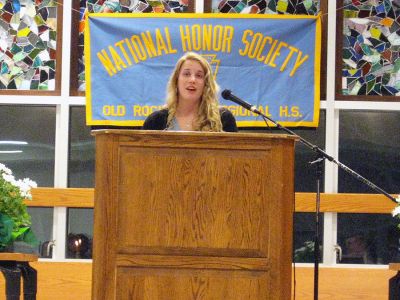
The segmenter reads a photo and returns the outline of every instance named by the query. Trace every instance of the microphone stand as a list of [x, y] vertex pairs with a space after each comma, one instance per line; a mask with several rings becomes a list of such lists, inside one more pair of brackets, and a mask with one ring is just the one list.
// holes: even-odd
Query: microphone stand
[[[240, 103], [235, 99], [229, 99], [241, 105], [247, 109], [261, 116], [268, 126], [268, 120], [278, 128], [298, 138], [300, 142], [305, 145], [317, 154], [317, 159], [309, 164], [311, 165], [316, 164], [317, 185], [316, 202], [315, 225], [314, 254], [314, 300], [318, 300], [318, 290], [319, 268], [320, 251], [319, 248], [319, 224], [320, 202], [320, 183], [322, 175], [322, 164], [326, 159], [331, 162], [334, 163], [348, 173], [377, 192], [384, 195], [395, 203], [397, 203], [395, 198], [384, 190], [373, 183], [353, 170], [332, 157], [319, 147], [311, 143], [292, 131], [278, 123], [258, 110], [253, 106], [239, 99], [244, 103]], [[228, 96], [234, 97], [229, 90]]]
[[314, 248], [314, 300], [318, 300], [318, 296], [319, 294], [318, 290], [319, 284], [318, 286], [319, 278], [319, 271], [320, 249], [319, 247], [320, 243], [320, 238], [319, 227], [320, 223], [319, 219], [320, 213], [320, 185], [322, 178], [322, 167], [324, 160], [324, 158], [318, 155], [317, 159], [309, 164], [311, 165], [316, 164], [316, 186], [317, 190], [316, 197], [315, 225]]

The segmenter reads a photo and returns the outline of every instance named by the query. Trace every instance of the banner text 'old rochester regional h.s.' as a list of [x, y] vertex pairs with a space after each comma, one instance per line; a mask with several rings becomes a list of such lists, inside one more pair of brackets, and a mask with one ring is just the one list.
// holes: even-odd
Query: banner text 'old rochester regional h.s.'
[[[85, 39], [87, 118], [87, 125], [141, 126], [146, 117], [153, 111], [160, 109], [165, 102], [167, 82], [178, 59], [187, 51], [195, 51], [207, 58], [213, 69], [213, 74], [222, 90], [229, 89], [232, 93], [254, 105], [261, 111], [284, 126], [298, 126], [317, 127], [319, 118], [320, 17], [307, 16], [247, 15], [217, 14], [89, 14], [86, 24]], [[236, 118], [238, 126], [245, 127], [265, 126], [264, 120], [252, 113], [220, 97], [220, 104], [230, 109]]]

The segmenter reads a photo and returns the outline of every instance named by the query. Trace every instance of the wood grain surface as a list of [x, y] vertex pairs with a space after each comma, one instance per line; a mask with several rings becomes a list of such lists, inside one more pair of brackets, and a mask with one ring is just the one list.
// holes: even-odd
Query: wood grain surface
[[172, 299], [178, 300], [199, 299], [219, 299], [224, 296], [233, 299], [290, 299], [292, 240], [292, 219], [294, 196], [294, 139], [282, 135], [270, 136], [255, 134], [153, 132], [130, 131], [106, 131], [96, 134], [96, 175], [93, 268], [93, 299]]
[[[395, 275], [398, 270], [364, 268], [363, 268], [320, 268], [319, 295], [319, 300], [388, 300], [388, 280]], [[91, 300], [91, 288], [92, 264], [83, 262], [48, 262], [40, 261], [30, 263], [38, 272], [38, 300]], [[296, 300], [308, 300], [313, 299], [313, 268], [296, 266]], [[193, 286], [190, 291], [202, 295], [204, 287], [211, 285], [209, 281], [202, 279], [201, 274], [197, 276], [190, 276], [186, 274], [181, 275], [180, 281], [192, 282]], [[144, 289], [139, 287], [144, 284], [152, 284], [158, 271], [154, 269], [147, 279], [142, 278], [137, 285], [136, 291]], [[121, 299], [140, 299], [134, 297], [135, 287], [128, 285], [121, 297]], [[4, 278], [0, 275], [0, 299], [5, 299]], [[159, 277], [163, 276], [163, 284], [169, 284], [168, 275], [159, 273]], [[255, 283], [260, 274], [255, 274], [249, 282]], [[162, 294], [159, 298], [153, 298], [150, 300], [164, 299]], [[218, 299], [234, 299], [234, 298], [223, 297]], [[239, 282], [241, 277], [237, 276], [235, 280]], [[157, 287], [161, 283], [154, 282]], [[128, 272], [129, 276], [141, 276], [133, 275]], [[244, 277], [249, 273], [244, 272]], [[253, 291], [255, 286], [250, 286]], [[241, 295], [242, 291], [236, 294]], [[119, 272], [121, 277], [123, 272]]]
[[[357, 194], [341, 193], [335, 194], [321, 193], [321, 212], [363, 213], [391, 213], [396, 204], [386, 197], [379, 194]], [[94, 207], [94, 188], [41, 188], [32, 189], [33, 200], [26, 200], [25, 204], [34, 207], [55, 207], [59, 206], [66, 207], [83, 207], [87, 208]], [[315, 212], [316, 193], [295, 192], [295, 212]], [[392, 195], [394, 198], [398, 195]]]

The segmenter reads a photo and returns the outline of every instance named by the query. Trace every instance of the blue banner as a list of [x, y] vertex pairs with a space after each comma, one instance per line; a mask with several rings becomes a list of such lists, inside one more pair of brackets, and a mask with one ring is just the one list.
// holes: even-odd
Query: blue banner
[[[319, 119], [320, 29], [320, 17], [310, 16], [207, 14], [88, 14], [85, 32], [85, 47], [87, 118], [87, 125], [141, 126], [146, 117], [153, 111], [161, 108], [165, 102], [167, 82], [178, 59], [187, 51], [193, 51], [199, 53], [208, 59], [213, 69], [213, 74], [222, 90], [229, 89], [234, 94], [252, 104], [271, 118], [285, 126], [298, 126], [317, 127]], [[261, 118], [239, 106], [220, 97], [220, 105], [225, 106], [233, 112], [239, 127], [253, 127], [266, 126]]]

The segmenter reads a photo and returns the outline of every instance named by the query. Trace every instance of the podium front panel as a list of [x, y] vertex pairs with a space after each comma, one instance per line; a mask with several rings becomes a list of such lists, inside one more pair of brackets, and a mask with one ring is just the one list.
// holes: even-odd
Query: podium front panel
[[110, 131], [96, 134], [96, 171], [93, 288], [93, 299], [290, 299], [291, 279], [294, 156], [294, 139], [283, 136], [268, 136], [255, 134], [144, 132]]
[[271, 180], [271, 165], [263, 165], [262, 161], [271, 161], [271, 150], [261, 151], [226, 149], [218, 149], [211, 152], [206, 148], [186, 148], [182, 149], [166, 148], [153, 148], [137, 149], [129, 147], [120, 147], [120, 155], [118, 201], [118, 220], [123, 224], [118, 231], [118, 251], [125, 253], [169, 254], [187, 254], [231, 256], [247, 256], [268, 257], [269, 224], [269, 201], [263, 200], [274, 198], [266, 187]]
[[268, 274], [261, 272], [215, 270], [199, 271], [176, 269], [145, 269], [147, 270], [122, 268], [118, 270], [117, 280], [119, 287], [117, 290], [117, 299], [135, 299], [184, 300], [192, 299], [217, 300], [241, 300], [272, 299], [265, 294], [265, 286], [269, 286], [268, 281]]

